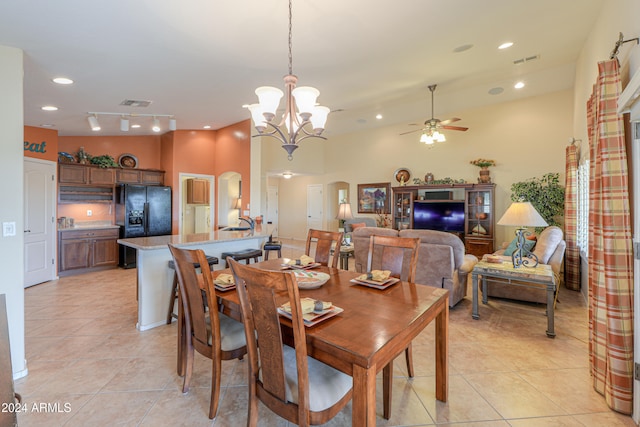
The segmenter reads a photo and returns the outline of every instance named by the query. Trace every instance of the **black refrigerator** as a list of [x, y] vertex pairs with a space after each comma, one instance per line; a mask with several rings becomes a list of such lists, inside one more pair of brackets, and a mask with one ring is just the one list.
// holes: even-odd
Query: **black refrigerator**
[[[149, 186], [124, 184], [116, 187], [116, 224], [120, 226], [120, 238], [128, 238], [167, 235], [171, 235], [172, 225], [171, 202], [171, 188], [167, 186]], [[119, 245], [119, 265], [124, 268], [134, 268], [136, 264], [136, 249], [121, 245]]]

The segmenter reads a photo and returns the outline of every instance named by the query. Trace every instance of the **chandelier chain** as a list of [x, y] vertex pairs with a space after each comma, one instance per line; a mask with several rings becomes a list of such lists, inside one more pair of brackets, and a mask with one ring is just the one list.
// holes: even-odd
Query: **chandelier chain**
[[292, 68], [292, 2], [293, 1], [289, 0], [289, 17], [288, 38], [288, 47], [289, 75], [293, 75]]

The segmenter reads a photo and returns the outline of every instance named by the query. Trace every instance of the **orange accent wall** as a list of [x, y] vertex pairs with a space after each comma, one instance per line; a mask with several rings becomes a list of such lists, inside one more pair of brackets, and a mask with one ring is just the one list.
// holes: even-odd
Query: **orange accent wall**
[[[57, 136], [57, 132], [53, 131], [57, 139], [56, 159], [58, 151], [64, 151], [74, 155], [82, 147], [90, 155], [100, 155], [109, 154], [117, 161], [121, 154], [128, 153], [135, 155], [138, 159], [138, 168], [160, 169], [165, 171], [165, 185], [172, 186], [172, 232], [177, 234], [179, 227], [179, 215], [180, 203], [178, 199], [179, 173], [187, 173], [213, 175], [217, 178], [224, 172], [234, 171], [242, 174], [243, 188], [243, 210], [250, 202], [250, 119], [218, 130], [179, 130], [155, 136]], [[58, 216], [71, 216], [77, 220], [114, 220], [113, 206], [101, 204], [68, 204], [59, 206]], [[86, 212], [90, 208], [93, 212], [92, 217], [87, 217]], [[216, 200], [218, 190], [216, 185]]]
[[[215, 161], [216, 176], [232, 171], [240, 173], [242, 177], [242, 210], [246, 209], [250, 202], [250, 182], [251, 166], [250, 161], [251, 139], [251, 120], [247, 120], [222, 128], [217, 131]], [[218, 186], [216, 186], [216, 200], [218, 196]]]
[[29, 126], [24, 126], [24, 156], [41, 159], [42, 160], [57, 161], [58, 155], [58, 139], [59, 139], [57, 130], [40, 128]]
[[148, 136], [58, 136], [58, 151], [65, 151], [75, 156], [80, 147], [84, 147], [85, 152], [91, 155], [96, 156], [108, 154], [112, 156], [117, 162], [121, 154], [133, 154], [138, 160], [138, 168], [153, 169], [161, 169], [161, 135], [152, 135]]

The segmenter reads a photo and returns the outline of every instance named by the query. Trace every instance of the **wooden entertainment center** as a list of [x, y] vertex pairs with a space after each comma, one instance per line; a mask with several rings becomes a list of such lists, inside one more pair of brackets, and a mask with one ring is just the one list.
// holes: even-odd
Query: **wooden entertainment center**
[[[392, 187], [392, 203], [391, 204], [393, 217], [392, 223], [393, 229], [431, 228], [432, 226], [421, 224], [414, 228], [414, 216], [416, 204], [421, 208], [430, 204], [446, 206], [445, 202], [455, 206], [463, 206], [464, 214], [463, 224], [457, 224], [453, 230], [441, 230], [455, 233], [464, 241], [466, 252], [475, 255], [480, 258], [485, 254], [493, 253], [494, 249], [495, 226], [494, 209], [494, 196], [495, 184], [466, 184], [440, 184]], [[438, 229], [438, 225], [434, 225], [432, 229]]]

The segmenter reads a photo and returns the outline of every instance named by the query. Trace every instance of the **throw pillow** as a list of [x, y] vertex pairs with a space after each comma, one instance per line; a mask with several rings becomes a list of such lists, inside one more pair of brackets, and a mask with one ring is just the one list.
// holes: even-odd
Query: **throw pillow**
[[[505, 250], [504, 253], [505, 256], [511, 256], [515, 251], [517, 248], [517, 237], [510, 242], [510, 243]], [[536, 241], [527, 239], [525, 239], [524, 244], [524, 249], [530, 251], [532, 250], [536, 243]]]
[[359, 228], [364, 227], [366, 227], [366, 223], [355, 223], [351, 224], [351, 226], [353, 231], [354, 231]]
[[549, 260], [555, 251], [558, 245], [563, 239], [563, 232], [558, 226], [549, 226], [542, 231], [539, 237], [534, 253], [537, 256], [540, 263], [547, 264]]

